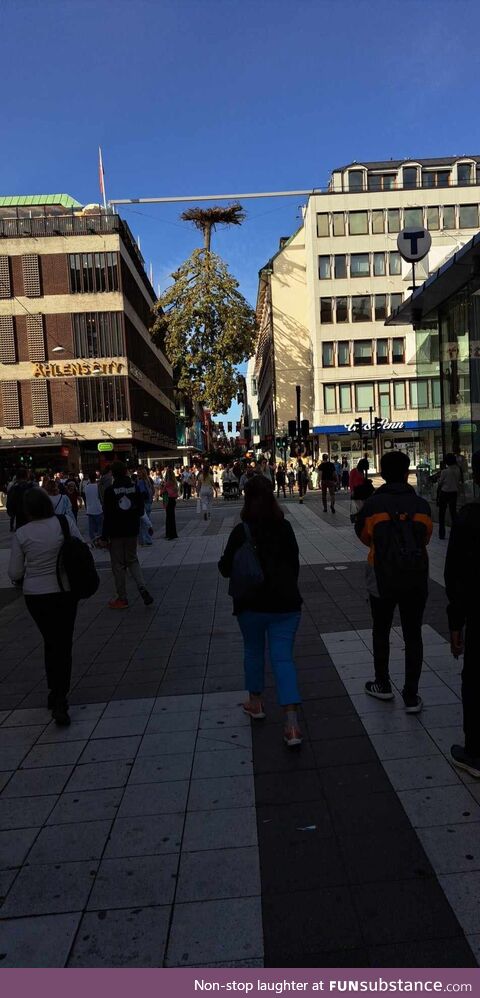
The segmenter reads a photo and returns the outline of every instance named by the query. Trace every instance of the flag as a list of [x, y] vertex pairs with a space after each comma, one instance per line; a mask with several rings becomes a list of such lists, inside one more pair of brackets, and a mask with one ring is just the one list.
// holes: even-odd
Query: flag
[[106, 198], [104, 178], [104, 172], [102, 154], [101, 148], [99, 146], [99, 185], [101, 196], [102, 194], [104, 208], [106, 208]]

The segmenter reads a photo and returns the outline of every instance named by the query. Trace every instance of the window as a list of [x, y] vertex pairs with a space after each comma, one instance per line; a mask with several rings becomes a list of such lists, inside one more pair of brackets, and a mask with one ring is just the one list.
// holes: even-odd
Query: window
[[329, 237], [329, 217], [328, 213], [317, 213], [317, 237]]
[[457, 179], [459, 185], [467, 185], [471, 184], [472, 180], [472, 164], [468, 163], [459, 163], [457, 166]]
[[332, 298], [320, 298], [320, 319], [321, 323], [333, 323], [332, 304]]
[[324, 385], [324, 411], [327, 413], [336, 413], [336, 395], [335, 386]]
[[341, 341], [337, 343], [338, 359], [338, 366], [350, 366], [350, 341]]
[[26, 297], [39, 297], [41, 293], [39, 263], [39, 258], [37, 254], [26, 254], [22, 256], [22, 264], [24, 293]]
[[349, 191], [351, 192], [360, 191], [364, 189], [364, 172], [361, 170], [350, 170], [348, 174]]
[[10, 274], [9, 257], [6, 255], [0, 255], [0, 298], [7, 298], [11, 297], [11, 285]]
[[372, 210], [372, 234], [384, 234], [384, 214], [383, 210]]
[[394, 364], [405, 363], [405, 341], [403, 337], [399, 338], [393, 338], [392, 345], [392, 363]]
[[400, 253], [395, 251], [389, 253], [389, 275], [394, 276], [401, 275], [401, 260]]
[[431, 384], [432, 408], [441, 408], [441, 396], [440, 379], [432, 379]]
[[319, 270], [319, 279], [321, 280], [330, 279], [331, 275], [331, 260], [329, 255], [327, 256], [319, 256], [318, 260]]
[[333, 214], [333, 236], [345, 236], [345, 216], [343, 212], [337, 212]]
[[450, 170], [424, 170], [422, 174], [422, 186], [425, 188], [448, 187], [450, 182]]
[[257, 378], [252, 376], [251, 381], [251, 395], [253, 396], [257, 396], [258, 392]]
[[402, 293], [395, 293], [390, 295], [390, 314], [394, 312], [398, 308], [402, 305]]
[[386, 319], [387, 312], [386, 303], [386, 294], [374, 295], [374, 317], [376, 321], [382, 321]]
[[74, 356], [81, 358], [103, 358], [125, 356], [122, 312], [73, 314]]
[[372, 316], [371, 313], [371, 301], [370, 296], [352, 296], [352, 322], [358, 322], [371, 321]]
[[341, 296], [336, 298], [336, 323], [343, 323], [348, 322], [348, 301], [347, 297]]
[[412, 188], [416, 188], [417, 184], [417, 167], [403, 167], [403, 187], [411, 189]]
[[20, 403], [18, 385], [18, 381], [12, 381], [2, 381], [0, 384], [3, 414], [3, 422], [6, 428], [21, 428]]
[[355, 408], [356, 412], [368, 412], [370, 408], [374, 409], [374, 391], [373, 384], [355, 384]]
[[455, 206], [443, 206], [443, 229], [455, 229], [456, 227]]
[[368, 190], [370, 191], [393, 190], [395, 186], [395, 181], [396, 175], [392, 173], [393, 174], [368, 174]]
[[400, 210], [395, 208], [387, 210], [387, 225], [389, 233], [395, 233], [400, 231]]
[[385, 276], [386, 272], [386, 268], [385, 253], [374, 253], [373, 270], [374, 276]]
[[352, 412], [351, 393], [351, 384], [344, 384], [339, 386], [339, 394], [340, 412]]
[[347, 277], [346, 254], [342, 254], [340, 255], [335, 255], [334, 260], [334, 275], [336, 279], [342, 279]]
[[350, 258], [350, 274], [351, 278], [364, 277], [368, 277], [370, 273], [369, 260], [369, 253], [363, 253], [361, 254], [352, 254]]
[[419, 206], [414, 208], [404, 208], [404, 227], [409, 228], [414, 227], [423, 228], [423, 209]]
[[372, 340], [356, 340], [354, 343], [354, 366], [366, 366], [372, 364]]
[[[14, 321], [12, 316], [0, 316], [0, 362], [4, 364], [16, 364], [16, 349], [14, 325]], [[5, 423], [6, 427], [9, 425]]]
[[48, 387], [48, 383], [46, 380], [38, 381], [39, 380], [30, 382], [31, 390], [32, 418], [33, 425], [37, 427], [47, 426], [51, 425]]
[[427, 226], [428, 230], [433, 231], [440, 229], [439, 210], [439, 206], [431, 206], [426, 208], [426, 216]]
[[410, 400], [412, 408], [428, 408], [428, 381], [425, 379], [410, 382]]
[[335, 363], [334, 354], [334, 346], [333, 342], [324, 342], [322, 345], [322, 361], [323, 367], [333, 367]]
[[76, 383], [79, 415], [80, 422], [122, 421], [128, 418], [128, 407], [126, 397], [126, 378], [122, 377], [105, 378], [99, 376], [83, 379], [77, 379]]
[[349, 212], [349, 235], [359, 235], [368, 234], [368, 212], [365, 211]]
[[390, 418], [390, 386], [388, 382], [382, 383], [381, 381], [378, 386], [379, 398], [379, 409], [381, 418], [388, 419]]
[[388, 343], [388, 339], [381, 338], [376, 341], [376, 359], [378, 365], [384, 364], [388, 364], [389, 356]]
[[84, 253], [69, 255], [70, 289], [72, 293], [85, 293], [117, 291], [119, 286], [118, 281], [118, 259], [116, 253]]
[[393, 381], [394, 399], [394, 408], [397, 410], [406, 410], [406, 398], [405, 381]]
[[478, 228], [478, 205], [459, 205], [459, 228]]

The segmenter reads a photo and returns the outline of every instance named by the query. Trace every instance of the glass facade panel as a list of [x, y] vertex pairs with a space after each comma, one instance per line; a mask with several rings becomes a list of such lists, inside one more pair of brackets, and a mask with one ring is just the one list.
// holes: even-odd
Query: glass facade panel
[[373, 384], [355, 384], [355, 406], [356, 412], [368, 412], [370, 408], [374, 409], [374, 389]]
[[363, 277], [367, 277], [370, 275], [369, 254], [367, 253], [361, 254], [351, 254], [350, 259], [350, 275], [352, 278]]
[[322, 361], [323, 367], [334, 367], [334, 346], [333, 342], [324, 342], [322, 345]]
[[334, 275], [336, 279], [343, 279], [347, 277], [347, 273], [346, 256], [344, 253], [339, 255], [335, 255], [334, 260]]
[[393, 383], [394, 395], [394, 408], [397, 410], [402, 410], [406, 409], [406, 399], [405, 382], [401, 381], [396, 381]]
[[345, 216], [343, 212], [337, 212], [333, 214], [333, 236], [345, 236]]
[[340, 412], [352, 412], [351, 393], [351, 385], [349, 384], [339, 385], [339, 390]]
[[371, 321], [372, 316], [371, 301], [370, 296], [352, 296], [352, 322], [358, 322]]
[[350, 341], [340, 341], [337, 346], [338, 352], [338, 366], [350, 366]]
[[478, 228], [478, 205], [459, 205], [459, 228]]
[[358, 212], [349, 212], [349, 231], [350, 235], [359, 235], [368, 234], [368, 211], [360, 211]]
[[349, 188], [350, 192], [360, 191], [364, 189], [364, 172], [361, 170], [350, 170], [348, 174]]
[[384, 383], [380, 382], [378, 386], [379, 400], [379, 409], [381, 418], [390, 419], [390, 384], [387, 382]]
[[459, 163], [457, 166], [457, 179], [459, 185], [469, 185], [472, 181], [472, 163]]
[[372, 234], [383, 234], [385, 226], [384, 221], [384, 214], [383, 210], [372, 210]]
[[336, 298], [336, 323], [343, 323], [348, 322], [348, 297], [341, 296]]
[[431, 206], [426, 208], [426, 215], [427, 227], [429, 231], [434, 231], [439, 230], [440, 226], [439, 211], [439, 206]]
[[317, 237], [329, 237], [329, 213], [317, 213]]
[[387, 210], [387, 222], [388, 232], [391, 233], [400, 232], [400, 210], [395, 208]]
[[319, 279], [321, 280], [330, 279], [331, 275], [331, 259], [329, 255], [324, 256], [319, 256], [318, 260], [319, 274]]
[[333, 322], [332, 303], [332, 298], [320, 298], [320, 321], [325, 324]]
[[372, 340], [356, 340], [354, 343], [354, 366], [366, 366], [372, 364]]
[[443, 206], [443, 228], [446, 229], [452, 230], [456, 228], [456, 217], [455, 206]]
[[404, 208], [404, 227], [407, 228], [416, 227], [423, 228], [423, 209], [419, 206], [414, 208]]
[[386, 272], [386, 264], [385, 253], [373, 253], [374, 260], [373, 269], [374, 276], [385, 276]]
[[376, 356], [377, 364], [381, 365], [384, 364], [388, 364], [389, 358], [388, 339], [378, 339], [376, 342]]
[[403, 188], [416, 188], [417, 184], [417, 167], [403, 167]]
[[330, 386], [324, 385], [324, 411], [327, 413], [332, 413], [336, 412], [336, 395], [335, 386]]
[[428, 381], [425, 379], [419, 379], [410, 382], [410, 403], [413, 408], [424, 409], [428, 408]]

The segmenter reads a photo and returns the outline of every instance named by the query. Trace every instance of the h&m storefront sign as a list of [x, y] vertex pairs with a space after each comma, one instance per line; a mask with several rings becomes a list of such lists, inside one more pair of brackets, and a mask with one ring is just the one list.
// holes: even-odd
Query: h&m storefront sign
[[33, 377], [45, 379], [60, 377], [60, 378], [73, 377], [86, 377], [94, 375], [120, 375], [126, 366], [122, 363], [111, 359], [106, 361], [96, 362], [73, 361], [64, 363], [42, 362], [38, 362], [34, 364]]
[[[391, 421], [387, 419], [382, 419], [376, 427], [382, 432], [387, 431], [401, 431], [405, 430], [405, 421]], [[362, 425], [365, 432], [369, 432], [375, 429], [375, 422], [364, 421]], [[344, 429], [348, 432], [355, 432], [355, 421], [344, 425]]]

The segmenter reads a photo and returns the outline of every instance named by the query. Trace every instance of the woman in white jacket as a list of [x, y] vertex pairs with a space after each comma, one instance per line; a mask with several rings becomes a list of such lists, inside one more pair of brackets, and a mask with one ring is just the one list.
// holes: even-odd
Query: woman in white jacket
[[[77, 601], [70, 591], [66, 576], [62, 575], [60, 585], [57, 576], [57, 560], [64, 541], [59, 519], [54, 513], [50, 497], [42, 488], [29, 489], [25, 496], [24, 504], [28, 522], [13, 535], [8, 572], [13, 584], [23, 584], [23, 592], [27, 608], [39, 629], [44, 641], [45, 668], [49, 692], [47, 704], [57, 725], [70, 725], [67, 696], [70, 688], [73, 634], [77, 609]], [[68, 525], [72, 536], [82, 539], [74, 520], [69, 518]]]
[[211, 505], [214, 497], [214, 477], [208, 465], [205, 465], [198, 479], [199, 493], [199, 497], [202, 511], [205, 521], [210, 518]]

